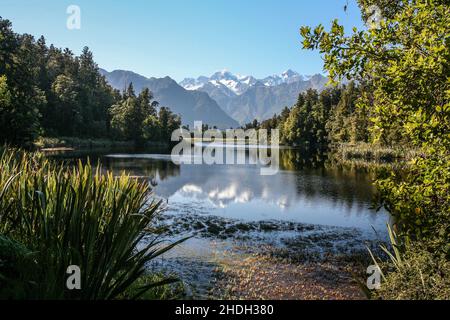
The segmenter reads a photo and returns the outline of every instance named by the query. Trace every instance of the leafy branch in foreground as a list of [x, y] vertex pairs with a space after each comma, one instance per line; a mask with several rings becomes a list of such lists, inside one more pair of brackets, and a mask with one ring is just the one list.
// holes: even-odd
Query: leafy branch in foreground
[[389, 232], [390, 244], [390, 248], [383, 246], [380, 248], [388, 255], [388, 260], [382, 262], [376, 259], [372, 252], [370, 252], [374, 264], [378, 267], [381, 272], [382, 278], [380, 289], [369, 293], [370, 298], [379, 299], [413, 300], [411, 299], [424, 300], [431, 299], [446, 300], [450, 299], [450, 262], [438, 254], [430, 252], [424, 248], [424, 245], [417, 242], [404, 241], [400, 241], [394, 231], [388, 226]]
[[[373, 135], [379, 139], [384, 139], [389, 131], [395, 131], [421, 152], [402, 168], [384, 171], [376, 181], [382, 203], [394, 217], [394, 227], [400, 244], [412, 243], [399, 253], [406, 256], [402, 259], [430, 265], [428, 276], [433, 277], [433, 271], [445, 269], [450, 259], [450, 49], [450, 6], [447, 0], [410, 0], [406, 1], [370, 0], [358, 0], [364, 17], [368, 17], [371, 6], [375, 5], [381, 10], [383, 18], [378, 26], [365, 30], [354, 29], [350, 34], [336, 20], [328, 33], [321, 24], [313, 30], [309, 27], [302, 27], [303, 47], [309, 49], [318, 49], [324, 55], [325, 65], [332, 80], [353, 79], [365, 84], [368, 94], [360, 98], [359, 105], [370, 110]], [[402, 269], [393, 268], [386, 285], [399, 288], [399, 299], [403, 288], [409, 286], [415, 288], [416, 280], [421, 278], [420, 274], [412, 273], [417, 278], [402, 278]], [[429, 286], [424, 287], [431, 290], [415, 297], [429, 298], [434, 297], [439, 298]], [[440, 273], [448, 282], [450, 275]], [[407, 282], [395, 282], [396, 277]], [[396, 298], [393, 294], [385, 298]]]
[[[103, 174], [100, 167], [93, 171], [91, 165], [80, 164], [71, 169], [50, 162], [39, 154], [31, 154], [13, 150], [4, 150], [0, 158], [0, 243], [14, 252], [5, 257], [3, 249], [0, 255], [0, 294], [2, 298], [58, 299], [113, 299], [118, 297], [144, 275], [146, 263], [166, 252], [183, 240], [167, 245], [160, 238], [160, 232], [148, 229], [158, 212], [159, 203], [152, 200], [151, 191], [148, 185], [124, 174], [118, 177], [109, 172]], [[66, 289], [66, 270], [69, 265], [80, 266], [82, 290], [70, 291]], [[159, 285], [164, 285], [174, 280], [158, 279], [159, 284], [145, 283], [140, 294]], [[18, 249], [13, 251], [12, 243]]]

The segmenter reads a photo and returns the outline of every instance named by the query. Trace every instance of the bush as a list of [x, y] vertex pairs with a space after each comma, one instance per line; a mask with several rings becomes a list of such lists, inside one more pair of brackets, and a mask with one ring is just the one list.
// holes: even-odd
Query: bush
[[33, 258], [32, 252], [20, 243], [10, 239], [4, 235], [0, 235], [0, 297], [8, 299], [21, 299], [26, 297], [30, 286], [33, 285], [26, 279], [29, 279], [32, 272], [37, 266]]
[[380, 264], [372, 255], [373, 259], [382, 272], [383, 280], [381, 284], [381, 288], [375, 292], [371, 298], [387, 300], [450, 300], [450, 261], [442, 254], [435, 252], [431, 252], [426, 244], [415, 241], [400, 241], [394, 233], [389, 228], [391, 241], [391, 250], [381, 247], [390, 258]]
[[[130, 299], [149, 300], [162, 299], [166, 300], [179, 299], [185, 297], [185, 288], [183, 282], [170, 283], [170, 277], [169, 281], [163, 273], [158, 273], [154, 274], [143, 275], [118, 298], [127, 300]], [[142, 292], [142, 287], [149, 283], [159, 284], [151, 290], [145, 291], [147, 292]]]
[[[22, 283], [25, 289], [24, 298], [37, 299], [116, 299], [144, 274], [146, 263], [164, 253], [179, 242], [164, 246], [160, 238], [161, 232], [150, 228], [153, 220], [158, 213], [159, 203], [152, 200], [151, 191], [148, 185], [124, 174], [116, 178], [110, 171], [101, 175], [101, 167], [93, 171], [91, 166], [79, 164], [73, 169], [51, 163], [41, 155], [6, 149], [0, 156], [0, 233], [3, 245], [11, 251], [6, 263], [12, 263], [12, 270], [6, 272]], [[66, 290], [66, 270], [69, 265], [80, 266], [82, 290]], [[21, 270], [15, 263], [17, 257], [28, 251], [33, 252], [33, 260], [37, 263], [28, 265], [28, 271]], [[142, 292], [172, 282], [173, 278], [155, 283], [144, 283]], [[2, 292], [1, 298], [9, 297], [15, 293]], [[6, 278], [7, 274], [2, 274], [1, 278]]]

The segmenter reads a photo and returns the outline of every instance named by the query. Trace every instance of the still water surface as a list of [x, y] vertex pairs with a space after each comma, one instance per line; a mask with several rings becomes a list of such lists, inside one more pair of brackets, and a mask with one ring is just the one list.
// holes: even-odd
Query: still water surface
[[[169, 240], [192, 235], [195, 236], [148, 266], [149, 270], [162, 270], [178, 276], [187, 284], [188, 296], [195, 298], [223, 298], [223, 292], [215, 293], [218, 286], [216, 268], [228, 264], [234, 267], [250, 253], [272, 254], [277, 251], [300, 260], [315, 257], [317, 253], [351, 255], [356, 251], [368, 253], [365, 246], [368, 242], [384, 240], [389, 217], [386, 212], [372, 209], [374, 192], [371, 175], [366, 172], [333, 167], [325, 162], [322, 156], [307, 156], [297, 150], [281, 149], [279, 163], [280, 171], [275, 176], [262, 176], [259, 165], [174, 165], [168, 152], [163, 150], [111, 150], [61, 153], [53, 155], [70, 163], [79, 159], [101, 164], [103, 170], [110, 170], [117, 174], [124, 171], [129, 174], [149, 181], [154, 187], [155, 196], [163, 199], [165, 209], [161, 221], [170, 227]], [[238, 294], [237, 299], [253, 297]], [[294, 262], [292, 269], [297, 268]]]
[[333, 167], [325, 164], [319, 156], [305, 156], [298, 150], [280, 150], [280, 170], [275, 176], [261, 176], [259, 165], [204, 165], [174, 164], [169, 154], [159, 150], [146, 150], [132, 153], [121, 150], [111, 150], [79, 152], [69, 152], [57, 156], [69, 160], [90, 158], [91, 162], [99, 162], [103, 168], [118, 173], [125, 171], [131, 175], [147, 179], [153, 183], [155, 195], [165, 199], [169, 207], [191, 207], [194, 212], [247, 221], [276, 220], [341, 227], [352, 227], [364, 230], [376, 230], [382, 232], [387, 228], [388, 216], [384, 211], [377, 212], [372, 208], [374, 192], [371, 175], [366, 172]]

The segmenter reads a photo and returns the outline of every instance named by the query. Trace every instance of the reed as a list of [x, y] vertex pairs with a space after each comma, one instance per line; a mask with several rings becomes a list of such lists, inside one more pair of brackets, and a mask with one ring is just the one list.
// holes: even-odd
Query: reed
[[441, 254], [429, 250], [426, 242], [411, 241], [407, 238], [403, 239], [399, 237], [389, 225], [388, 230], [390, 242], [390, 246], [380, 246], [387, 258], [378, 260], [369, 248], [369, 252], [373, 262], [377, 267], [381, 274], [381, 284], [378, 290], [371, 292], [365, 287], [364, 290], [369, 298], [373, 299], [394, 300], [450, 300], [450, 262]]
[[365, 169], [369, 169], [367, 170], [386, 168], [386, 169], [401, 168], [408, 164], [407, 163], [421, 154], [421, 150], [406, 146], [391, 147], [372, 144], [368, 143], [359, 142], [357, 143], [343, 143], [333, 146], [331, 150], [330, 157], [333, 163], [339, 165], [347, 167]]

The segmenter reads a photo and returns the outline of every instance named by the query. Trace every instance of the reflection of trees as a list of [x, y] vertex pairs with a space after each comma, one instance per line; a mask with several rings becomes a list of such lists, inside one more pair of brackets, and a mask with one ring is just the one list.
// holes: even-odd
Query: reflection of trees
[[307, 150], [295, 149], [281, 149], [280, 152], [280, 169], [283, 170], [293, 171], [300, 170], [306, 168], [318, 168], [322, 167], [327, 157], [326, 154], [318, 152], [312, 152]]
[[278, 205], [282, 209], [293, 207], [307, 203], [319, 206], [324, 205], [344, 208], [348, 212], [362, 212], [367, 213], [374, 190], [371, 185], [371, 179], [366, 173], [353, 170], [342, 170], [338, 168], [324, 168], [321, 155], [311, 155], [307, 158], [297, 150], [283, 150], [280, 154], [280, 165], [282, 170], [276, 176], [260, 176], [258, 166], [232, 166], [182, 165], [180, 177], [160, 183], [157, 191], [163, 196], [168, 198], [177, 193], [191, 199], [207, 199], [218, 207], [226, 207], [232, 203], [243, 203], [258, 200]]
[[[219, 207], [225, 207], [233, 203], [243, 203], [259, 200], [265, 203], [276, 204], [280, 209], [297, 208], [307, 204], [320, 207], [322, 205], [341, 208], [350, 213], [360, 212], [366, 214], [368, 210], [374, 190], [371, 184], [371, 177], [365, 172], [353, 169], [345, 169], [323, 164], [327, 159], [326, 155], [309, 153], [298, 150], [280, 150], [280, 172], [273, 176], [261, 176], [259, 166], [212, 165], [175, 165], [169, 158], [143, 157], [117, 158], [99, 157], [104, 169], [116, 172], [125, 171], [130, 175], [146, 177], [150, 180], [159, 181], [155, 192], [166, 199], [176, 194], [181, 194], [189, 199], [206, 199]], [[94, 157], [90, 154], [91, 162], [95, 163]]]
[[[166, 159], [140, 158], [128, 157], [124, 156], [123, 158], [117, 157], [109, 157], [104, 155], [114, 153], [110, 150], [100, 150], [87, 150], [68, 152], [59, 152], [49, 153], [46, 155], [53, 159], [64, 163], [69, 166], [73, 166], [79, 161], [85, 163], [88, 161], [94, 166], [101, 165], [102, 171], [105, 172], [108, 170], [112, 171], [117, 174], [124, 171], [128, 174], [135, 176], [145, 177], [151, 180], [164, 180], [171, 177], [180, 175], [180, 167], [171, 162]], [[133, 152], [136, 150], [132, 149], [128, 151]], [[118, 150], [123, 152], [125, 150]]]
[[313, 153], [302, 150], [287, 149], [281, 150], [280, 159], [280, 169], [290, 171], [298, 171], [296, 183], [297, 193], [309, 199], [312, 199], [326, 195], [328, 201], [332, 201], [336, 205], [344, 205], [350, 210], [356, 204], [359, 210], [365, 208], [371, 203], [374, 192], [372, 184], [372, 177], [364, 170], [360, 170], [353, 168], [346, 168], [334, 166], [328, 160], [328, 155], [323, 153]]
[[152, 159], [123, 158], [110, 158], [106, 157], [101, 159], [103, 165], [107, 169], [116, 172], [126, 171], [126, 173], [136, 176], [148, 177], [150, 179], [155, 179], [163, 181], [170, 177], [179, 176], [180, 174], [180, 167], [172, 162], [171, 161]]

